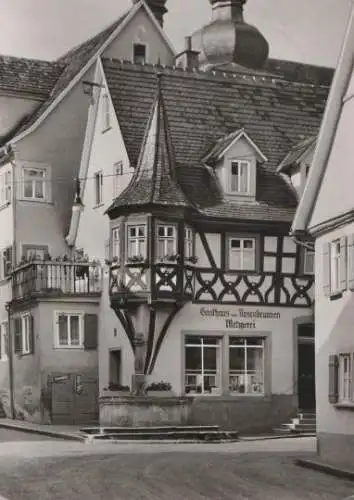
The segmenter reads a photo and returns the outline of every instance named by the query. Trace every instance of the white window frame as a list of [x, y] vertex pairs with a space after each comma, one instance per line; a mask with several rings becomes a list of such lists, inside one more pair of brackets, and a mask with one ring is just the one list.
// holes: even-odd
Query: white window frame
[[112, 228], [111, 233], [111, 254], [113, 260], [116, 257], [119, 261], [120, 259], [120, 226]]
[[[265, 343], [264, 339], [256, 336], [250, 337], [238, 338], [240, 343], [237, 345], [231, 343], [232, 339], [238, 337], [234, 336], [229, 336], [229, 360], [231, 358], [230, 354], [232, 349], [241, 349], [244, 353], [244, 362], [245, 370], [232, 370], [230, 367], [230, 360], [229, 363], [228, 372], [229, 388], [230, 394], [239, 396], [264, 396], [265, 392]], [[255, 370], [248, 370], [248, 350], [258, 349], [262, 351], [262, 369], [260, 373], [262, 381], [252, 382], [252, 377], [259, 378]], [[232, 389], [233, 383], [237, 387], [244, 386], [244, 392]], [[257, 345], [248, 343], [254, 339], [255, 339], [261, 343], [255, 344]], [[246, 390], [248, 387], [252, 387], [251, 391]]]
[[120, 183], [119, 181], [122, 177], [124, 172], [123, 167], [123, 163], [124, 162], [121, 161], [114, 163], [113, 168], [114, 179], [113, 188], [113, 198], [115, 198], [119, 195], [120, 191]]
[[[303, 267], [304, 265], [303, 273], [307, 275], [314, 274], [315, 270], [315, 250], [311, 250], [307, 248], [304, 248], [303, 261]], [[312, 259], [312, 266], [309, 267], [309, 260], [307, 259]]]
[[[147, 227], [145, 223], [138, 223], [134, 224], [130, 223], [126, 225], [126, 259], [128, 262], [130, 258], [139, 257], [141, 256], [144, 260], [147, 256]], [[139, 231], [142, 227], [144, 231], [144, 236], [139, 236], [138, 234], [135, 236], [130, 236], [130, 229], [133, 228], [138, 229], [137, 234]], [[130, 248], [133, 241], [135, 245], [135, 252], [130, 254]], [[142, 242], [144, 250], [142, 254], [139, 251], [139, 247]]]
[[[251, 194], [251, 169], [252, 165], [250, 160], [232, 159], [230, 166], [230, 172], [229, 193], [234, 194], [246, 196]], [[241, 179], [240, 175], [237, 176], [238, 182], [237, 180], [237, 185], [235, 189], [233, 189], [234, 180], [233, 179], [233, 172], [232, 172], [234, 165], [237, 165], [239, 170], [241, 166], [247, 166], [247, 187], [246, 191], [241, 191], [240, 186], [241, 188]]]
[[[185, 336], [184, 341], [184, 356], [185, 360], [184, 367], [184, 390], [187, 395], [197, 395], [206, 396], [219, 395], [222, 393], [223, 355], [222, 357], [223, 339], [219, 336], [212, 336], [213, 339], [217, 338], [217, 343], [210, 343], [210, 336], [199, 334], [190, 334]], [[186, 363], [186, 350], [188, 347], [193, 348], [201, 348], [201, 366], [200, 370], [196, 369], [194, 370], [187, 370]], [[217, 367], [214, 373], [204, 369], [204, 352], [205, 348], [216, 348], [216, 363]], [[205, 390], [205, 377], [215, 378], [215, 386], [211, 388], [210, 392]], [[194, 337], [202, 340], [200, 343], [187, 342], [187, 339]], [[190, 388], [194, 386], [200, 388], [200, 392], [195, 392]], [[193, 385], [190, 381], [195, 379], [195, 383]], [[200, 371], [202, 373], [196, 373]], [[187, 389], [190, 389], [188, 393]]]
[[[9, 246], [4, 248], [0, 251], [0, 280], [4, 280], [10, 277], [12, 268], [12, 250], [11, 253], [11, 260], [6, 260], [5, 262], [5, 253], [13, 247]], [[6, 266], [9, 264], [10, 271], [6, 273]]]
[[102, 132], [104, 132], [110, 129], [111, 127], [111, 108], [110, 101], [108, 93], [104, 93], [102, 97]]
[[335, 293], [340, 291], [341, 259], [341, 243], [340, 239], [336, 239], [330, 243], [330, 285], [331, 293]]
[[[228, 269], [234, 271], [253, 272], [257, 272], [257, 246], [258, 242], [257, 238], [250, 236], [244, 236], [230, 235], [228, 237], [227, 248], [228, 254], [227, 256], [228, 260], [227, 264]], [[245, 249], [244, 247], [245, 241], [253, 241], [253, 253], [254, 263], [253, 268], [244, 268], [244, 253]], [[232, 242], [236, 240], [240, 242], [240, 250], [239, 248], [240, 255], [240, 259], [241, 263], [239, 268], [231, 267], [231, 252], [236, 251], [232, 249]]]
[[[27, 165], [22, 167], [23, 184], [23, 188], [22, 192], [24, 200], [28, 201], [32, 201], [43, 202], [47, 201], [47, 192], [46, 185], [48, 176], [48, 172], [47, 168], [43, 167], [33, 166]], [[26, 171], [40, 172], [43, 174], [42, 181], [41, 179], [42, 185], [43, 197], [37, 197], [35, 191], [36, 191], [35, 187], [35, 183], [40, 181], [33, 179], [32, 182], [32, 196], [26, 196]]]
[[185, 227], [184, 232], [184, 256], [187, 260], [194, 256], [194, 232], [192, 228], [190, 227]]
[[354, 371], [354, 357], [353, 353], [342, 353], [338, 355], [339, 360], [338, 383], [339, 389], [338, 393], [338, 398], [340, 403], [354, 403], [353, 369]]
[[[133, 53], [132, 60], [134, 64], [146, 64], [147, 60], [148, 48], [146, 44], [144, 43], [138, 42], [134, 42], [133, 45]], [[136, 46], [140, 46], [145, 48], [144, 60], [137, 60], [135, 50]]]
[[11, 170], [4, 170], [0, 175], [0, 207], [6, 205], [6, 206], [11, 203], [12, 199], [12, 174]]
[[[156, 231], [156, 259], [158, 260], [163, 259], [168, 256], [177, 254], [177, 227], [172, 224], [166, 224], [158, 223]], [[158, 255], [158, 247], [161, 242], [163, 246], [163, 255]], [[173, 247], [172, 252], [168, 253], [168, 247], [171, 242]], [[161, 228], [165, 234], [160, 236], [159, 232]], [[172, 235], [168, 235], [169, 229], [172, 229]]]
[[[8, 359], [8, 355], [4, 352], [9, 349], [9, 328], [8, 321], [0, 322], [0, 361], [7, 361]], [[7, 341], [6, 339], [7, 336]]]
[[21, 314], [22, 330], [22, 353], [23, 355], [30, 354], [31, 350], [30, 349], [30, 339], [31, 325], [32, 317], [30, 313], [26, 313], [22, 315]]
[[[58, 349], [84, 349], [84, 313], [80, 311], [55, 311], [54, 316], [55, 348]], [[59, 316], [66, 316], [68, 323], [68, 344], [60, 344], [59, 327]], [[71, 344], [70, 325], [70, 317], [78, 317], [79, 333], [79, 345]]]
[[94, 173], [94, 194], [95, 202], [94, 206], [96, 207], [102, 205], [103, 203], [103, 174], [102, 170], [101, 170]]

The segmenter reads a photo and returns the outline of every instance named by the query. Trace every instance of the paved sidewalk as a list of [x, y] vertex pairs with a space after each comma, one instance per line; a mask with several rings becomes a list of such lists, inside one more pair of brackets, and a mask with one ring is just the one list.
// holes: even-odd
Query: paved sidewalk
[[51, 437], [58, 439], [86, 442], [87, 438], [87, 435], [81, 432], [79, 426], [70, 426], [48, 425], [33, 423], [25, 421], [2, 418], [0, 420], [0, 428], [11, 429], [31, 433], [38, 434]]

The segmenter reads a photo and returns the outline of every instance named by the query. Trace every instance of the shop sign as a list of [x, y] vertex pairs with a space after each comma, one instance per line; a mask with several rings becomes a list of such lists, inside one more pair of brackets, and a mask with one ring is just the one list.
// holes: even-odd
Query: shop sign
[[223, 320], [227, 329], [244, 329], [248, 330], [257, 329], [257, 320], [264, 320], [269, 321], [280, 320], [281, 316], [280, 312], [271, 310], [263, 311], [259, 309], [238, 307], [230, 309], [220, 309], [216, 307], [200, 307], [200, 314], [203, 318], [208, 320], [215, 319], [219, 319]]

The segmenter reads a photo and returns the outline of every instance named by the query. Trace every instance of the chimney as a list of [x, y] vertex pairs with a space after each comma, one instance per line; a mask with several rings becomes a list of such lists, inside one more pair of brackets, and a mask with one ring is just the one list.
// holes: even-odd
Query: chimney
[[[161, 26], [162, 27], [163, 27], [164, 21], [164, 16], [167, 12], [167, 7], [166, 9], [165, 5], [167, 2], [167, 0], [144, 0], [145, 2], [153, 13], [155, 17]], [[133, 0], [133, 4], [137, 4], [141, 0]]]
[[187, 70], [198, 69], [199, 65], [199, 52], [192, 49], [192, 38], [188, 35], [185, 39], [185, 50], [176, 56], [175, 63], [177, 67], [182, 67]]

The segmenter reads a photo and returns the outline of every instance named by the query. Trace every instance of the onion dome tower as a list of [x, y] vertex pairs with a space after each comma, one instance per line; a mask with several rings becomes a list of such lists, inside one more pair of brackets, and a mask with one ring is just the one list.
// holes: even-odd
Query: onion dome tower
[[202, 29], [201, 37], [202, 47], [206, 60], [207, 65], [213, 67], [230, 64], [235, 64], [252, 69], [262, 69], [268, 57], [269, 49], [269, 45], [264, 37], [257, 28], [246, 23], [243, 16], [243, 7], [247, 0], [209, 0], [212, 6], [213, 12], [212, 21]]

